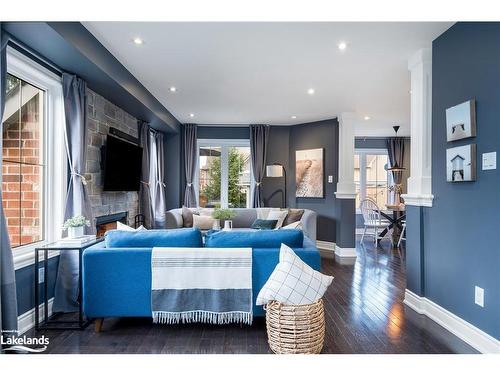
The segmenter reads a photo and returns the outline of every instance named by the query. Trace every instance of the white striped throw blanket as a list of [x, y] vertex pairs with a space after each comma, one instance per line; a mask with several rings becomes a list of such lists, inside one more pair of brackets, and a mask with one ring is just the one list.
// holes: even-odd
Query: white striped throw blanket
[[154, 322], [169, 324], [198, 322], [218, 324], [237, 323], [251, 324], [253, 307], [252, 294], [252, 248], [165, 248], [155, 247], [152, 251], [151, 265], [152, 269], [152, 313]]

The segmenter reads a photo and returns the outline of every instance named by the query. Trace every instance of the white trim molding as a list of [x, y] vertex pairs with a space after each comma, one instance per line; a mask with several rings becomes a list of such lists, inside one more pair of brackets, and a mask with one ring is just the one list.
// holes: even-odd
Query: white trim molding
[[[35, 326], [35, 308], [34, 308], [18, 316], [18, 331], [20, 335], [24, 333]], [[54, 298], [50, 298], [48, 302], [48, 315], [51, 316], [52, 314], [52, 310]], [[44, 303], [39, 305], [39, 318], [40, 320], [44, 319]]]
[[410, 123], [411, 145], [411, 166], [410, 171], [411, 175], [408, 179], [408, 192], [402, 196], [406, 205], [432, 207], [433, 196], [431, 190], [432, 186], [431, 182], [432, 142], [432, 53], [430, 48], [425, 48], [416, 52], [408, 61], [408, 67], [411, 77], [411, 110]]
[[356, 258], [357, 256], [356, 248], [342, 248], [335, 244], [335, 255], [341, 258]]
[[317, 239], [316, 244], [317, 248], [321, 250], [333, 252], [335, 251], [335, 244], [334, 242], [318, 240]]
[[355, 199], [356, 195], [356, 192], [354, 180], [354, 148], [355, 140], [354, 131], [356, 119], [355, 113], [348, 112], [342, 113], [338, 116], [339, 128], [339, 151], [338, 155], [339, 175], [335, 195], [337, 199]]
[[500, 341], [489, 335], [483, 331], [457, 316], [425, 297], [421, 297], [407, 289], [406, 288], [405, 295], [404, 304], [411, 308], [418, 313], [428, 317], [482, 353], [500, 354]]

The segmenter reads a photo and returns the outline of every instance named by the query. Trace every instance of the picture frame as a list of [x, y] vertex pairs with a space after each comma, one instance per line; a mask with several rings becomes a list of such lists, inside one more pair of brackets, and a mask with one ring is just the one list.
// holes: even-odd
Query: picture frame
[[446, 109], [446, 133], [448, 142], [474, 137], [476, 136], [476, 109], [475, 98]]
[[451, 148], [446, 149], [446, 173], [448, 182], [459, 182], [476, 181], [476, 144], [470, 144]]
[[296, 178], [296, 198], [324, 198], [325, 191], [324, 182], [324, 148], [317, 148], [315, 149], [296, 150], [296, 166], [295, 170]]

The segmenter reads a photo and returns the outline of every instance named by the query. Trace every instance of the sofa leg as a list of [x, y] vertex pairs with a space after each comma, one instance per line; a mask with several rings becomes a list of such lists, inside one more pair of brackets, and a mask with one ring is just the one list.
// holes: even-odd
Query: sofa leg
[[96, 318], [95, 321], [95, 331], [96, 333], [100, 333], [102, 329], [103, 323], [104, 318]]

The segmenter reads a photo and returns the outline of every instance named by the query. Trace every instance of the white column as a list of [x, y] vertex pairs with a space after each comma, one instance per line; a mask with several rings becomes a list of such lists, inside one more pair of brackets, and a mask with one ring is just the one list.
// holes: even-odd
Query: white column
[[432, 207], [433, 196], [431, 190], [431, 161], [432, 145], [431, 141], [432, 133], [431, 113], [432, 107], [432, 60], [431, 49], [426, 48], [418, 51], [411, 57], [408, 63], [408, 68], [411, 74], [411, 120], [410, 124], [411, 140], [411, 167], [410, 172], [411, 176], [408, 179], [408, 193], [402, 195], [407, 205]]
[[345, 112], [338, 115], [339, 127], [339, 177], [335, 194], [337, 199], [354, 199], [356, 195], [354, 179], [354, 146], [355, 142], [354, 129], [356, 118], [355, 114], [350, 112]]

